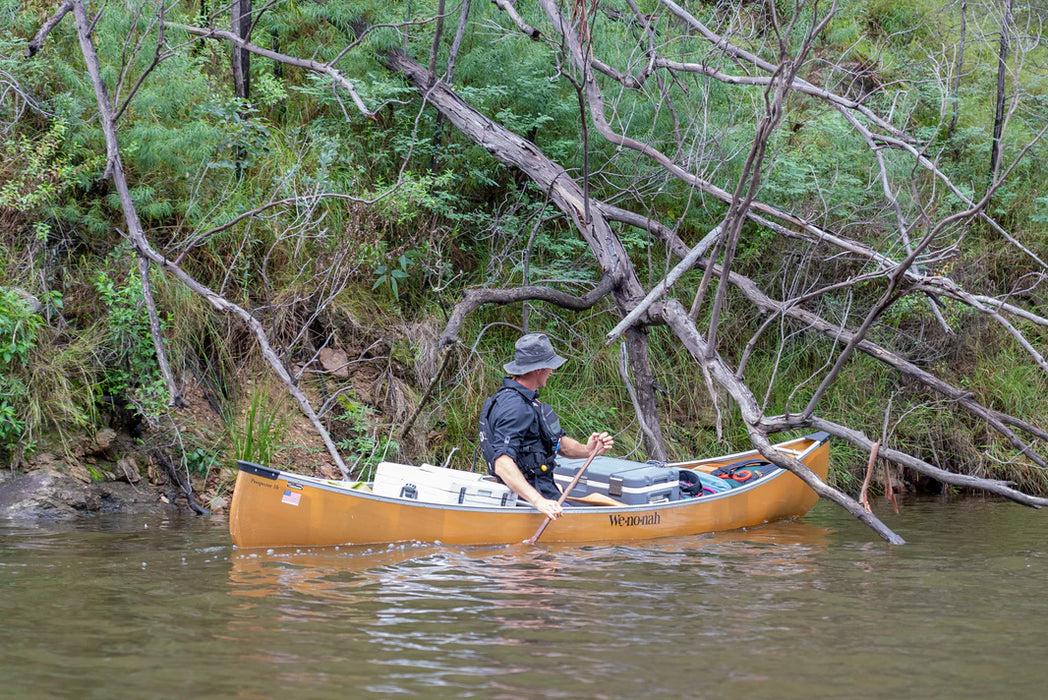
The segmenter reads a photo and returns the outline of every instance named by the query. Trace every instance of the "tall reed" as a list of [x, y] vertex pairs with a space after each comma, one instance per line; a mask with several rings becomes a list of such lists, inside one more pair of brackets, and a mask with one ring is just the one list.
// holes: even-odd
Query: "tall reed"
[[233, 449], [235, 459], [261, 464], [267, 464], [271, 462], [275, 452], [286, 436], [291, 416], [285, 407], [283, 396], [273, 397], [268, 387], [255, 385], [242, 415], [230, 415], [231, 409], [227, 409], [226, 423], [229, 427], [229, 436]]

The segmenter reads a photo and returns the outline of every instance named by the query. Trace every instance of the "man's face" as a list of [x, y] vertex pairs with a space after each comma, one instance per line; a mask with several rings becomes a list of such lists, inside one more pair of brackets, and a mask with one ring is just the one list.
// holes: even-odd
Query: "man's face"
[[539, 369], [537, 388], [541, 389], [545, 387], [548, 381], [554, 370], [549, 368]]

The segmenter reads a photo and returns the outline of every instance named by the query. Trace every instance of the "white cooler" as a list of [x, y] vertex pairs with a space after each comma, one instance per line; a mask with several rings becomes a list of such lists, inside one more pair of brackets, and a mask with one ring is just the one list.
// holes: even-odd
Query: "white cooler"
[[424, 464], [420, 466], [381, 462], [376, 468], [372, 492], [381, 496], [410, 499], [426, 502], [456, 505], [514, 507], [517, 501], [517, 494], [504, 485], [488, 479], [487, 475]]

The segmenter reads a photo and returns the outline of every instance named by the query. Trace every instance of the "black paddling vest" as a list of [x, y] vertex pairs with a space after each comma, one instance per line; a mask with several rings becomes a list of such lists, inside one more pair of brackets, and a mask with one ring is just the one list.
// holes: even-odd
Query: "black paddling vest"
[[488, 398], [482, 408], [479, 425], [480, 447], [490, 475], [495, 475], [494, 464], [496, 449], [491, 417], [496, 408], [500, 411], [529, 411], [532, 415], [531, 427], [522, 437], [522, 444], [518, 445], [517, 465], [525, 476], [530, 478], [545, 465], [548, 471], [552, 472], [561, 437], [563, 433], [557, 416], [549, 405], [529, 397], [513, 386], [504, 386]]

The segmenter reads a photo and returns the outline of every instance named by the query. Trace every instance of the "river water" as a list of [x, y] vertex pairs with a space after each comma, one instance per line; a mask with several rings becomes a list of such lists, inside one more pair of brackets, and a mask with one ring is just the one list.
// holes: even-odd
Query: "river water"
[[0, 521], [0, 698], [333, 698], [360, 697], [581, 698], [1040, 698], [1048, 691], [1048, 514], [997, 501], [905, 502], [900, 514], [877, 513], [909, 542], [893, 548], [832, 504], [820, 503], [806, 518], [742, 531], [628, 545], [469, 547], [409, 545], [265, 551], [233, 549], [223, 518], [99, 518], [80, 522]]

